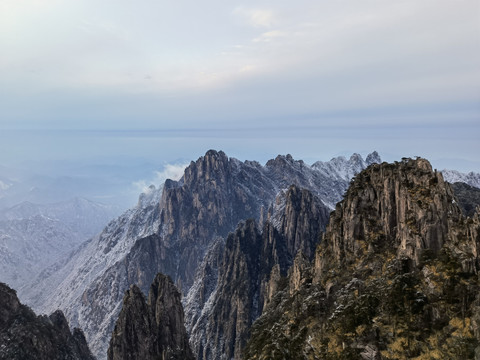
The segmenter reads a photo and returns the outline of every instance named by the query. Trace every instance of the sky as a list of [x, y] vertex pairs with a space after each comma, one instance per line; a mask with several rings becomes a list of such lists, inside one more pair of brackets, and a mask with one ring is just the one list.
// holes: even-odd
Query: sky
[[295, 1], [153, 0], [0, 0], [0, 165], [40, 164], [70, 161], [101, 164], [143, 161], [177, 164], [196, 159], [210, 149], [224, 150], [229, 156], [263, 162], [279, 154], [290, 154], [309, 163], [355, 152], [365, 155], [376, 149], [385, 160], [397, 160], [404, 156], [424, 156], [437, 167], [480, 172], [480, 2], [476, 0], [299, 0]]

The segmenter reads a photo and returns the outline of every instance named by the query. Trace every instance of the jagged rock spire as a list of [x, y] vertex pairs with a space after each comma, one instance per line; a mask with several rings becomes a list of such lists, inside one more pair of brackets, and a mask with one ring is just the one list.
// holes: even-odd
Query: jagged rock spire
[[95, 360], [89, 349], [82, 331], [76, 328], [71, 332], [67, 321], [62, 311], [57, 310], [50, 316], [37, 316], [26, 306], [20, 303], [15, 290], [0, 282], [0, 359], [17, 360]]
[[147, 301], [137, 285], [132, 285], [129, 290], [125, 293], [122, 310], [115, 326], [108, 351], [108, 360], [129, 360], [133, 359], [152, 360], [162, 359], [177, 360], [183, 359], [188, 360], [193, 359], [184, 324], [184, 315], [179, 292], [169, 277], [158, 273], [151, 286]]
[[[281, 276], [285, 276], [297, 253], [299, 257], [305, 257], [307, 262], [311, 259], [328, 219], [328, 209], [317, 197], [307, 190], [292, 185], [278, 196], [274, 207], [270, 209], [268, 219], [261, 227], [252, 218], [240, 223], [235, 231], [228, 236], [224, 247], [214, 248], [223, 251], [221, 262], [217, 266], [218, 276], [211, 276], [210, 262], [205, 263], [205, 268], [200, 270], [205, 276], [198, 278], [193, 287], [193, 293], [189, 293], [186, 308], [188, 313], [202, 312], [189, 325], [193, 349], [198, 359], [240, 359], [249, 334], [250, 327], [254, 320], [260, 316], [265, 304], [271, 300]], [[199, 303], [202, 293], [201, 289], [207, 288], [212, 280], [217, 282], [215, 289], [209, 293], [212, 297]], [[198, 306], [203, 306], [202, 311], [198, 310]], [[213, 259], [219, 256], [208, 256]]]

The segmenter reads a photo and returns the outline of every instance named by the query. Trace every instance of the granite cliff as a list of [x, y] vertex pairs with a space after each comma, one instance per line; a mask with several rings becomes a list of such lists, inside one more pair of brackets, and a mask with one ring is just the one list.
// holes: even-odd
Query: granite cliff
[[[329, 211], [311, 192], [293, 186], [278, 196], [274, 206], [269, 211], [266, 220], [262, 226], [252, 219], [240, 223], [236, 230], [228, 236], [224, 246], [213, 247], [205, 262], [200, 266], [199, 275], [186, 298], [185, 305], [188, 317], [187, 328], [190, 334], [192, 347], [198, 359], [240, 359], [244, 347], [249, 336], [251, 324], [260, 316], [265, 305], [270, 299], [272, 291], [271, 286], [279, 276], [286, 276], [288, 268], [292, 265], [295, 255], [299, 252], [303, 252], [312, 258], [315, 248], [326, 225]], [[209, 287], [208, 297], [204, 292]]]
[[444, 181], [442, 175], [432, 169], [428, 161], [420, 158], [415, 160], [407, 159], [391, 164], [384, 163], [371, 166], [356, 176], [345, 196], [331, 215], [329, 224], [312, 262], [298, 255], [287, 277], [278, 279], [276, 292], [260, 317], [254, 324], [243, 355], [247, 359], [466, 359], [480, 356], [480, 308], [478, 271], [480, 267], [478, 252], [480, 244], [480, 220], [478, 212], [468, 218], [464, 217], [450, 185]]
[[108, 360], [140, 359], [145, 360], [178, 360], [182, 359], [193, 360], [194, 358], [190, 349], [184, 323], [184, 315], [179, 292], [169, 277], [159, 273], [151, 285], [147, 300], [139, 288], [133, 284], [125, 294], [122, 309], [112, 334], [108, 351]]
[[95, 360], [89, 350], [83, 332], [76, 327], [71, 333], [67, 320], [61, 311], [57, 311], [48, 316], [36, 316], [31, 309], [20, 303], [15, 291], [4, 284], [0, 282], [0, 359], [11, 360]]

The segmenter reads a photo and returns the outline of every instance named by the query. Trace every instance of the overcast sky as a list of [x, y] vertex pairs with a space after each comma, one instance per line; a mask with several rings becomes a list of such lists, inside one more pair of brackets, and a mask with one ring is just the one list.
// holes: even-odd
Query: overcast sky
[[311, 161], [326, 160], [335, 155], [377, 150], [387, 159], [419, 155], [453, 168], [480, 171], [480, 4], [477, 0], [324, 0], [269, 1], [179, 0], [175, 1], [143, 0], [0, 0], [0, 163], [14, 163], [18, 161], [93, 158], [120, 156], [156, 158], [167, 161], [196, 158], [210, 148], [223, 149], [229, 156], [263, 161], [280, 153]]

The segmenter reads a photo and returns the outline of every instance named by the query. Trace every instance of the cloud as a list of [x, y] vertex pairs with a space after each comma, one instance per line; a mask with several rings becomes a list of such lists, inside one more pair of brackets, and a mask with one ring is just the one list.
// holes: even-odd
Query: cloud
[[153, 185], [157, 187], [163, 185], [164, 181], [168, 179], [178, 181], [183, 175], [184, 171], [188, 164], [166, 164], [162, 171], [155, 171], [151, 179], [145, 179], [136, 181], [132, 183], [134, 190], [138, 193], [149, 193], [150, 191], [149, 186]]
[[288, 34], [287, 33], [282, 31], [276, 30], [272, 30], [274, 31], [270, 31], [262, 33], [259, 37], [253, 39], [253, 42], [269, 42], [273, 40], [274, 39], [284, 37]]
[[251, 26], [256, 27], [260, 27], [267, 28], [271, 27], [275, 24], [276, 20], [275, 16], [273, 11], [268, 9], [250, 9], [242, 7], [236, 7], [233, 13], [241, 17], [248, 22]]
[[478, 92], [480, 53], [478, 39], [478, 0], [437, 0], [388, 2], [374, 1], [360, 2], [353, 0], [324, 2], [278, 0], [262, 7], [252, 0], [244, 1], [242, 7], [232, 8], [231, 3], [213, 0], [207, 4], [193, 2], [188, 5], [147, 0], [137, 4], [125, 0], [97, 2], [90, 0], [74, 0], [70, 2], [29, 0], [21, 1], [6, 0], [0, 3], [0, 82], [2, 122], [10, 122], [11, 127], [131, 127], [184, 127], [211, 128], [235, 121], [239, 124], [266, 119], [289, 122], [306, 114], [321, 114], [347, 110], [352, 112], [362, 107], [409, 107], [413, 104], [429, 103], [432, 109], [444, 102], [471, 102]]

